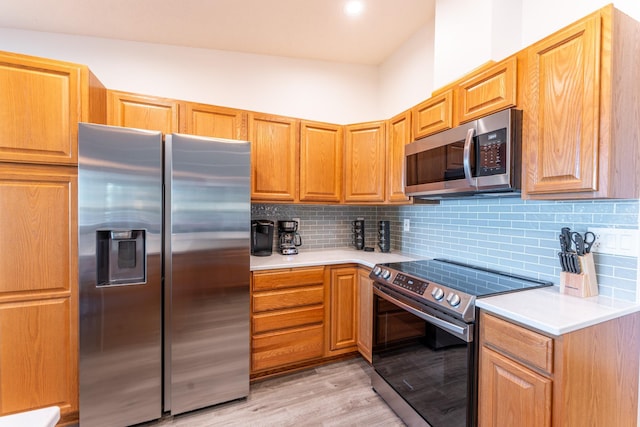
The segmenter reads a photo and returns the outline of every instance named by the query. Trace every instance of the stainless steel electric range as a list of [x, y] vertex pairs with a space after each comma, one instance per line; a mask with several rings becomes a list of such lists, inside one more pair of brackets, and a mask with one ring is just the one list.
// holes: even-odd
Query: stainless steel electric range
[[476, 426], [477, 421], [477, 338], [478, 328], [475, 301], [480, 298], [552, 285], [552, 283], [446, 260], [428, 260], [381, 264], [375, 265], [369, 277], [373, 280], [373, 369], [371, 381], [374, 389], [409, 426], [460, 427]]

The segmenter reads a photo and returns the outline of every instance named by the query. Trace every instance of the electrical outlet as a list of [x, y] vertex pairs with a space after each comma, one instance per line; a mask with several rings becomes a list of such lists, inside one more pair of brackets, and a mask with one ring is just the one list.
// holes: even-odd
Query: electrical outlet
[[615, 255], [630, 256], [638, 257], [640, 245], [639, 247], [640, 230], [634, 229], [600, 228], [589, 227], [588, 231], [593, 232], [596, 237], [596, 239], [591, 249], [592, 252]]
[[404, 219], [404, 231], [408, 232], [409, 230], [410, 232], [410, 219]]
[[297, 230], [300, 231], [301, 227], [301, 223], [300, 218], [293, 218], [291, 219], [297, 223]]

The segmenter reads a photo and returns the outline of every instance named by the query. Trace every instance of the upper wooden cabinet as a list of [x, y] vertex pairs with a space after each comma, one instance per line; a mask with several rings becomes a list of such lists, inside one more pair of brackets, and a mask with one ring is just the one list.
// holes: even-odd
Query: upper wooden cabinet
[[457, 123], [467, 122], [503, 109], [515, 106], [517, 101], [517, 56], [512, 56], [486, 69], [479, 70], [457, 85]]
[[86, 66], [24, 55], [0, 52], [0, 160], [26, 163], [77, 164], [77, 128], [80, 121], [99, 123], [105, 123], [106, 119], [105, 89], [102, 85]]
[[300, 126], [300, 195], [299, 200], [305, 202], [340, 202], [342, 194], [343, 160], [343, 133], [342, 126], [324, 123], [302, 121]]
[[386, 201], [390, 203], [409, 203], [411, 199], [404, 194], [405, 175], [404, 171], [405, 165], [404, 146], [412, 141], [411, 130], [411, 111], [407, 111], [396, 116], [388, 121], [387, 148], [387, 168], [386, 197]]
[[385, 202], [385, 165], [386, 161], [385, 144], [385, 122], [370, 122], [345, 126], [345, 178], [344, 183], [345, 187], [344, 200], [350, 202], [368, 203], [373, 202]]
[[109, 90], [107, 98], [108, 116], [108, 125], [151, 130], [158, 130], [165, 134], [170, 134], [175, 132], [179, 132], [179, 118], [180, 102], [173, 99], [163, 98]]
[[188, 102], [184, 104], [184, 113], [180, 115], [181, 128], [181, 132], [193, 135], [231, 139], [247, 140], [247, 113], [243, 111], [228, 108], [196, 103]]
[[442, 93], [434, 96], [412, 108], [411, 112], [413, 124], [413, 138], [417, 139], [445, 130], [449, 129], [455, 126], [453, 104], [454, 106], [454, 90], [450, 89]]
[[544, 39], [528, 48], [527, 70], [528, 90], [525, 95], [523, 153], [523, 197], [543, 199], [620, 198], [639, 198], [640, 178], [637, 169], [639, 162], [640, 144], [637, 127], [640, 122], [640, 80], [637, 75], [640, 63], [637, 47], [640, 43], [639, 23], [610, 6], [600, 10]]
[[515, 55], [497, 63], [491, 61], [468, 74], [462, 78], [434, 92], [432, 97], [417, 105], [411, 109], [413, 124], [413, 138], [418, 139], [456, 126], [462, 123], [517, 105], [518, 95], [518, 59]]
[[249, 140], [251, 144], [251, 199], [255, 201], [270, 201], [293, 202], [298, 200], [299, 139], [299, 120], [285, 117], [254, 113], [249, 113]]

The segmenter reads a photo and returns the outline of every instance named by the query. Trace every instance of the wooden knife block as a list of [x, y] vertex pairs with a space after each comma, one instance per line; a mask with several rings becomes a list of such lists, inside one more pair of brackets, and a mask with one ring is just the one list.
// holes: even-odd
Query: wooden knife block
[[598, 287], [594, 261], [592, 253], [588, 253], [578, 258], [580, 263], [582, 273], [577, 274], [566, 272], [561, 272], [560, 279], [560, 292], [566, 294], [581, 297], [589, 297], [598, 295]]

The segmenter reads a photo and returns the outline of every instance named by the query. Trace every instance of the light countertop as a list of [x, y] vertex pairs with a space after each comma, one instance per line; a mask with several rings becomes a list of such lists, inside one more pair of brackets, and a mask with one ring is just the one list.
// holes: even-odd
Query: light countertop
[[584, 298], [561, 294], [557, 286], [526, 291], [511, 293], [476, 300], [476, 306], [488, 311], [548, 334], [558, 336], [619, 317], [640, 311], [640, 304], [615, 300], [608, 297], [599, 296]]
[[296, 255], [282, 255], [274, 251], [271, 256], [262, 257], [250, 256], [250, 267], [251, 271], [265, 270], [283, 268], [290, 268], [339, 264], [354, 263], [360, 264], [372, 268], [375, 264], [382, 263], [404, 261], [408, 261], [420, 259], [414, 256], [404, 255], [398, 252], [392, 251], [388, 253], [372, 252], [347, 248], [339, 248], [335, 249], [301, 251]]
[[[554, 336], [558, 336], [622, 316], [640, 311], [640, 304], [614, 300], [608, 297], [600, 296], [582, 298], [561, 294], [556, 286], [506, 294], [476, 300], [476, 305], [480, 308], [526, 326]], [[334, 249], [301, 251], [296, 255], [282, 255], [274, 251], [271, 256], [263, 257], [251, 256], [250, 265], [252, 271], [287, 268], [355, 263], [370, 267], [380, 263], [410, 261], [421, 258], [393, 251], [389, 253], [367, 252], [350, 248], [338, 248]]]
[[0, 427], [54, 427], [60, 418], [60, 408], [55, 406], [9, 415], [0, 417]]

